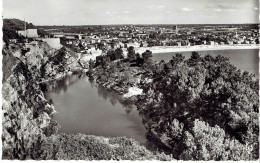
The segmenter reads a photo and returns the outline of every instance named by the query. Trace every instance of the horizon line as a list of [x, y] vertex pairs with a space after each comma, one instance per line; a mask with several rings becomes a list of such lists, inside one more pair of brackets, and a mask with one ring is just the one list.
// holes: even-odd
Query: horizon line
[[[260, 25], [260, 22], [251, 23], [247, 22], [249, 23], [229, 23], [231, 24], [225, 23], [190, 23], [192, 24], [184, 23], [153, 23], [155, 24], [147, 23], [142, 24], [138, 23], [124, 23], [120, 24], [122, 23], [108, 24], [84, 24], [74, 25], [76, 24], [72, 25], [59, 24], [45, 25], [47, 24], [43, 25], [40, 25], [34, 24], [31, 22], [26, 21], [27, 23], [31, 23], [35, 26], [99, 26], [106, 25], [104, 26], [109, 25], [232, 25], [249, 24], [256, 24]], [[7, 19], [17, 19], [23, 21], [25, 21], [18, 18], [2, 18], [2, 20]]]
[[202, 24], [196, 23], [197, 24], [193, 23], [189, 24], [188, 23], [178, 24], [174, 23], [176, 24], [172, 23], [168, 24], [167, 23], [163, 24], [162, 23], [158, 24], [154, 23], [156, 24], [131, 24], [125, 23], [127, 24], [87, 24], [83, 25], [85, 24], [75, 25], [56, 25], [58, 24], [50, 25], [34, 25], [37, 26], [101, 26], [116, 25], [241, 25], [252, 24], [256, 24], [260, 25], [260, 23], [233, 23], [229, 24], [225, 23], [200, 23]]

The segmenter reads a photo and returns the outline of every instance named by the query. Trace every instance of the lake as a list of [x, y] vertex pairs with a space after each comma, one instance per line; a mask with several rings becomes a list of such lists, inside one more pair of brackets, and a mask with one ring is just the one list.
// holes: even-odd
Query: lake
[[146, 140], [145, 133], [146, 131], [142, 123], [142, 120], [136, 108], [132, 105], [123, 105], [119, 103], [121, 96], [105, 89], [100, 86], [93, 81], [89, 80], [88, 76], [82, 75], [75, 75], [63, 78], [54, 83], [51, 83], [53, 88], [46, 93], [47, 99], [52, 99], [57, 113], [53, 114], [53, 118], [61, 125], [60, 133], [82, 133], [92, 135], [112, 137], [119, 136], [125, 136], [129, 138], [133, 138], [142, 144], [146, 144]]
[[[142, 144], [146, 144], [145, 129], [142, 123], [141, 117], [139, 116], [138, 112], [134, 106], [129, 104], [122, 104], [122, 98], [121, 96], [106, 89], [100, 86], [86, 76], [84, 75], [73, 75], [48, 84], [49, 90], [46, 94], [47, 99], [52, 99], [54, 103], [57, 113], [52, 116], [61, 126], [60, 133], [82, 133], [92, 135], [112, 137], [119, 136], [125, 136], [129, 138], [133, 138]], [[207, 54], [215, 56], [219, 54], [230, 58], [231, 62], [232, 63], [239, 68], [253, 73], [258, 77], [258, 64], [259, 66], [258, 49], [248, 50], [230, 50], [208, 51], [204, 51], [198, 52], [203, 56]], [[163, 59], [168, 62], [174, 53], [159, 53], [157, 54], [153, 54], [153, 60], [159, 61]], [[186, 58], [191, 56], [191, 52], [181, 52]]]
[[[203, 56], [209, 54], [213, 56], [221, 55], [226, 57], [230, 58], [231, 63], [235, 65], [237, 67], [242, 70], [247, 71], [251, 73], [256, 75], [257, 78], [259, 78], [259, 49], [236, 49], [238, 50], [233, 49], [231, 50], [221, 50], [201, 51], [197, 52]], [[169, 61], [176, 52], [172, 52], [170, 53], [154, 53], [152, 59], [155, 61], [159, 61], [163, 60], [167, 62]], [[184, 55], [186, 59], [190, 57], [192, 52], [179, 52]]]

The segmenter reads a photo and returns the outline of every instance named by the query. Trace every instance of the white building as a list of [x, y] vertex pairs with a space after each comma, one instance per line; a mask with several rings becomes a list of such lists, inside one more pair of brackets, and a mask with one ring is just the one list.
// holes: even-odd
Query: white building
[[32, 38], [38, 38], [39, 36], [37, 32], [37, 29], [28, 29], [26, 30], [22, 30], [18, 31], [18, 34], [21, 35], [25, 37]]

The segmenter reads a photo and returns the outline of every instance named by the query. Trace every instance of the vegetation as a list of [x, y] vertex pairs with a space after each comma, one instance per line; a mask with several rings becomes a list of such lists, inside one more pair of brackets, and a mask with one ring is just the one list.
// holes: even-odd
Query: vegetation
[[[212, 57], [208, 55], [204, 57], [200, 57], [198, 53], [194, 52], [190, 59], [186, 60], [178, 53], [165, 67], [167, 73], [154, 79], [154, 82], [144, 87], [145, 92], [145, 96], [138, 101], [140, 113], [145, 117], [144, 119], [152, 121], [147, 122], [149, 135], [158, 136], [162, 138], [169, 149], [178, 159], [209, 160], [254, 160], [259, 158], [258, 152], [259, 146], [258, 138], [259, 134], [258, 115], [258, 82], [247, 72], [242, 73], [233, 66], [229, 61], [229, 59], [222, 56]], [[251, 150], [247, 149], [251, 146]]]
[[47, 160], [51, 159], [60, 160], [153, 160], [157, 159], [162, 160], [173, 160], [170, 156], [163, 154], [165, 153], [159, 154], [155, 154], [149, 151], [144, 147], [134, 140], [123, 137], [108, 138], [89, 135], [79, 134], [74, 135], [70, 134], [59, 134], [50, 137], [41, 143], [42, 150], [37, 152], [41, 153], [41, 157], [36, 159], [42, 159]]
[[258, 82], [253, 75], [246, 72], [242, 72], [230, 63], [229, 59], [222, 56], [213, 57], [209, 55], [202, 57], [196, 52], [193, 52], [191, 57], [187, 60], [180, 54], [176, 54], [167, 64], [163, 61], [154, 64], [150, 59], [152, 53], [148, 51], [142, 54], [142, 64], [137, 64], [137, 59], [134, 60], [133, 49], [129, 48], [128, 55], [130, 58], [113, 62], [106, 61], [106, 67], [102, 67], [97, 64], [94, 72], [97, 76], [97, 81], [106, 87], [119, 92], [127, 92], [127, 87], [135, 85], [144, 89], [144, 94], [136, 99], [136, 104], [147, 130], [148, 137], [153, 140], [153, 142], [157, 141], [161, 148], [168, 152], [173, 154], [176, 159], [193, 160], [255, 160], [259, 158], [259, 144], [258, 140], [259, 132], [259, 126], [258, 115], [259, 111], [258, 94], [259, 87]]

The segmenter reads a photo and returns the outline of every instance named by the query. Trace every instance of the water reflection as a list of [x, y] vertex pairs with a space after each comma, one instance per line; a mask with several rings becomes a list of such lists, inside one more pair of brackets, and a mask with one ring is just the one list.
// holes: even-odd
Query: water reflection
[[91, 79], [89, 80], [91, 84], [96, 87], [98, 91], [98, 95], [108, 101], [114, 106], [118, 103], [120, 103], [123, 107], [124, 108], [126, 113], [128, 114], [131, 113], [132, 110], [136, 108], [133, 102], [130, 101], [122, 97], [123, 96], [110, 90], [104, 87], [103, 86], [96, 83], [95, 82], [93, 79]]
[[58, 80], [49, 81], [45, 83], [47, 87], [47, 91], [51, 91], [57, 93], [57, 94], [61, 94], [61, 93], [63, 94], [67, 91], [68, 87], [74, 84], [75, 83], [80, 79], [80, 75], [73, 75], [71, 76], [66, 76], [62, 78], [56, 79]]
[[142, 144], [146, 145], [146, 137], [145, 135], [146, 131], [142, 123], [142, 120], [134, 104], [126, 100], [120, 95], [109, 90], [96, 83], [93, 78], [89, 78], [85, 75], [72, 75], [57, 81], [47, 82], [48, 90], [46, 93], [46, 97], [53, 100], [57, 114], [54, 114], [53, 118], [58, 121], [61, 125], [60, 133], [80, 133], [91, 134], [101, 136], [125, 136], [129, 138], [133, 138]]
[[66, 94], [67, 89], [78, 81], [83, 79], [87, 81], [85, 82], [89, 82], [92, 88], [97, 88], [99, 97], [101, 97], [106, 100], [108, 101], [114, 106], [118, 103], [120, 103], [124, 108], [126, 113], [129, 114], [135, 107], [134, 103], [131, 102], [126, 99], [123, 98], [122, 95], [121, 95], [110, 90], [95, 82], [95, 79], [92, 77], [88, 77], [85, 75], [79, 74], [77, 75], [65, 76], [65, 77], [52, 81], [46, 82], [47, 89], [45, 93], [49, 91], [50, 91], [56, 94], [61, 94], [62, 96], [65, 92]]

